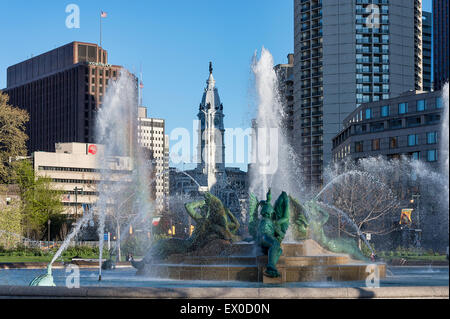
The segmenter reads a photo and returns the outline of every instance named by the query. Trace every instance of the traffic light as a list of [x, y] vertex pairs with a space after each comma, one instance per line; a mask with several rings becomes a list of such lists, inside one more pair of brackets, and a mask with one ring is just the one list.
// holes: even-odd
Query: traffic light
[[193, 226], [195, 225], [191, 225], [190, 228], [190, 236], [191, 236], [193, 232], [195, 227]]

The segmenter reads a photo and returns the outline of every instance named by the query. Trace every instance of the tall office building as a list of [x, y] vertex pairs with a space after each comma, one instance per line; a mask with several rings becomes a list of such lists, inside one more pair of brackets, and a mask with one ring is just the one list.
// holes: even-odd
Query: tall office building
[[430, 12], [423, 11], [422, 22], [422, 39], [423, 61], [423, 91], [432, 91], [432, 62], [433, 54], [432, 43], [433, 33], [432, 29], [433, 25], [432, 13]]
[[449, 4], [449, 0], [433, 0], [433, 56], [434, 54], [433, 63], [433, 68], [434, 72], [433, 81], [435, 90], [440, 90], [449, 79]]
[[94, 143], [94, 127], [96, 110], [101, 106], [109, 82], [117, 79], [122, 68], [121, 66], [108, 64], [108, 52], [94, 43], [73, 42], [9, 67], [7, 71], [7, 88], [3, 90], [10, 96], [10, 104], [27, 110], [30, 116], [30, 120], [27, 124], [26, 131], [29, 137], [27, 144], [29, 154], [35, 151], [43, 151], [54, 152], [56, 143], [76, 142], [83, 143]]
[[160, 213], [168, 209], [169, 181], [168, 182], [169, 174], [169, 157], [168, 155], [169, 141], [165, 132], [165, 122], [163, 119], [151, 118], [147, 117], [147, 108], [143, 107], [138, 107], [138, 127], [137, 132], [139, 145], [150, 152], [150, 157], [153, 162], [153, 180], [154, 198], [156, 202], [156, 210]]
[[344, 1], [294, 0], [294, 130], [297, 134], [294, 147], [302, 158], [302, 167], [305, 178], [305, 183], [311, 186], [321, 186], [323, 169], [332, 160], [332, 138], [340, 131], [344, 118], [360, 104], [395, 97], [406, 91], [422, 87], [421, 11], [421, 2], [408, 0], [348, 0]]
[[[407, 5], [413, 5], [414, 9], [414, 43], [415, 65], [415, 90], [419, 91], [423, 90], [423, 38], [422, 21], [423, 17], [422, 10], [422, 0], [414, 0], [413, 4], [411, 0], [402, 0]], [[385, 1], [381, 0], [374, 0], [373, 3], [380, 2], [384, 2], [388, 3], [389, 0]], [[401, 2], [397, 0], [397, 5], [402, 6]]]

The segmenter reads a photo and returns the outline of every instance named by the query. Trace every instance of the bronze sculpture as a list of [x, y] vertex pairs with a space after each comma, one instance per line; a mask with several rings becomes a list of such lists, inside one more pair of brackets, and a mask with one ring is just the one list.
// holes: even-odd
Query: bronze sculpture
[[[289, 196], [283, 191], [276, 201], [273, 207], [271, 203], [271, 189], [269, 189], [266, 196], [266, 200], [259, 201], [254, 194], [250, 194], [250, 218], [249, 231], [253, 238], [263, 249], [267, 251], [268, 257], [268, 262], [266, 266], [265, 274], [269, 277], [279, 277], [280, 275], [276, 267], [276, 265], [282, 253], [281, 243], [285, 236], [289, 226]], [[262, 219], [258, 219], [258, 207], [261, 206], [260, 214]]]

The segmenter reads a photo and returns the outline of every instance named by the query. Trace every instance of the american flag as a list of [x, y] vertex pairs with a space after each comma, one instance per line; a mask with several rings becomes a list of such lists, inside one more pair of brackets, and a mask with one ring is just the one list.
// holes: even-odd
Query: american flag
[[142, 81], [140, 81], [140, 85], [139, 85], [142, 90], [144, 87], [144, 85]]
[[63, 201], [70, 201], [70, 194], [65, 194], [63, 197]]
[[101, 12], [101, 16], [102, 18], [106, 18], [107, 17], [107, 13], [102, 11]]

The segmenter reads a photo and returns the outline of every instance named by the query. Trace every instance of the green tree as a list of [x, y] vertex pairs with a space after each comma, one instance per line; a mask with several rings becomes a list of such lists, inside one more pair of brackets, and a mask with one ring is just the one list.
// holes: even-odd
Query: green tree
[[63, 210], [63, 206], [61, 202], [62, 192], [51, 187], [51, 179], [47, 177], [37, 176], [31, 164], [28, 160], [24, 160], [17, 163], [15, 168], [16, 174], [16, 179], [22, 201], [23, 221], [23, 226], [28, 238], [31, 236], [37, 239], [41, 239], [44, 230], [46, 229], [48, 220], [57, 220], [61, 222], [61, 214]]
[[20, 201], [14, 201], [8, 205], [4, 207], [0, 210], [0, 245], [7, 249], [12, 248], [21, 242], [22, 224], [22, 217]]
[[18, 156], [24, 156], [27, 154], [26, 143], [28, 137], [25, 132], [25, 124], [29, 121], [29, 116], [26, 111], [12, 106], [8, 104], [9, 100], [9, 96], [0, 91], [0, 182], [5, 183], [10, 181], [12, 177], [11, 175], [14, 171], [10, 165], [10, 158], [14, 158]]

